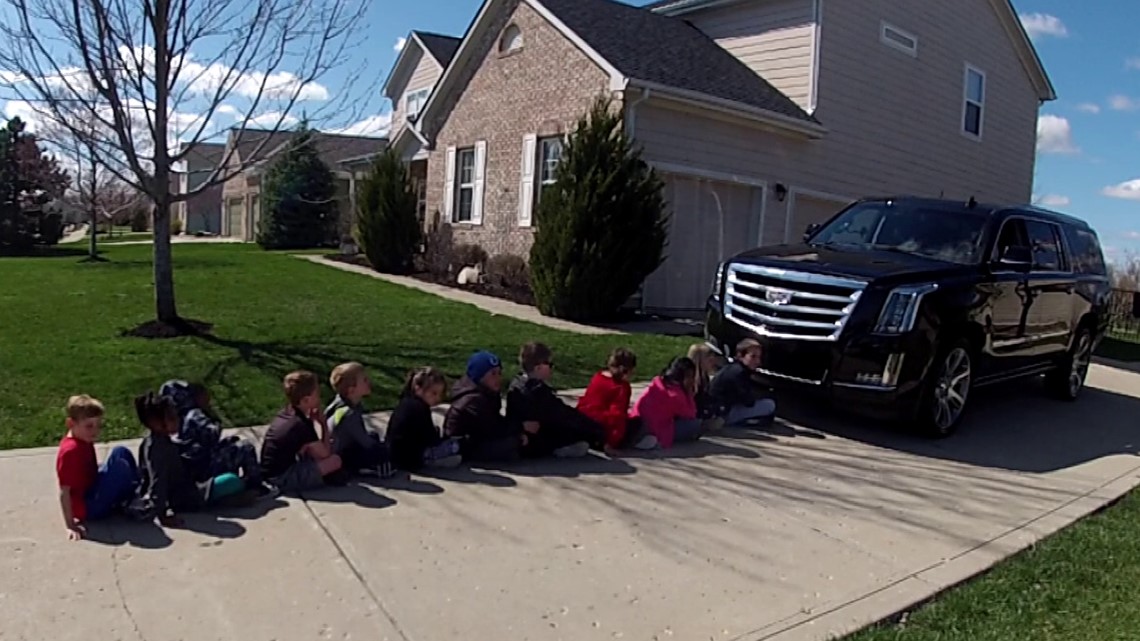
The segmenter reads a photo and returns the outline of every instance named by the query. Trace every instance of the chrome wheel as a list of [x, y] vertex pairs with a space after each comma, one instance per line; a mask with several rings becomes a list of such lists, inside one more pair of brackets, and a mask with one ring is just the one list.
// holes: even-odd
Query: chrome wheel
[[1079, 337], [1072, 359], [1068, 379], [1068, 390], [1070, 397], [1075, 398], [1079, 393], [1085, 381], [1092, 359], [1092, 339], [1089, 333], [1083, 332]]
[[969, 353], [962, 347], [955, 347], [946, 356], [933, 393], [933, 423], [940, 433], [947, 433], [953, 428], [965, 408], [970, 388], [972, 371]]

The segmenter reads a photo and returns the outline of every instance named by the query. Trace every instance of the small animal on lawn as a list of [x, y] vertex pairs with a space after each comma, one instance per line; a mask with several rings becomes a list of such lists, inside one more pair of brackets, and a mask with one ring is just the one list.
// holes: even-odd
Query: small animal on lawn
[[465, 267], [458, 273], [458, 285], [466, 285], [479, 283], [483, 282], [483, 277], [482, 266], [477, 264], [478, 265]]

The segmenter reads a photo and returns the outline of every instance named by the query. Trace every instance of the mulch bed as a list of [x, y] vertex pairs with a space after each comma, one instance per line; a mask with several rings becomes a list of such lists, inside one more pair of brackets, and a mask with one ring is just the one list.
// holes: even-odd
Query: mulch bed
[[[488, 296], [532, 307], [535, 303], [533, 294], [528, 287], [510, 287], [494, 282], [480, 283], [462, 286], [457, 283], [455, 276], [425, 271], [409, 274], [409, 277], [425, 282]], [[371, 265], [363, 254], [351, 255], [331, 254], [323, 257], [331, 261], [366, 267], [372, 269]]]
[[179, 319], [170, 323], [157, 320], [149, 321], [129, 330], [124, 330], [121, 335], [125, 337], [130, 337], [150, 339], [166, 339], [190, 336], [206, 336], [211, 333], [213, 325], [206, 322], [189, 319]]

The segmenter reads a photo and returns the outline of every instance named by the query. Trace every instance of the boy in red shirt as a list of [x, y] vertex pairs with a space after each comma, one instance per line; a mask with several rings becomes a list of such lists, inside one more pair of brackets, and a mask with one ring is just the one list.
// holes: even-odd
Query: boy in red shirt
[[125, 507], [134, 498], [139, 476], [136, 462], [129, 449], [119, 446], [112, 449], [102, 466], [98, 466], [94, 444], [99, 436], [105, 411], [101, 402], [87, 395], [75, 395], [68, 400], [66, 424], [68, 431], [60, 443], [57, 455], [56, 469], [60, 488], [60, 504], [69, 540], [81, 540], [86, 534], [85, 522], [105, 518], [117, 509]]

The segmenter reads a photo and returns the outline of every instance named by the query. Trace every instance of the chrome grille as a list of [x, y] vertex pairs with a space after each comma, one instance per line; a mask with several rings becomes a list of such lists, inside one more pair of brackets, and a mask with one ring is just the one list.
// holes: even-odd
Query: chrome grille
[[727, 318], [759, 335], [780, 338], [817, 341], [837, 341], [866, 285], [864, 281], [852, 279], [745, 264], [734, 264], [728, 267], [725, 300], [725, 309]]

